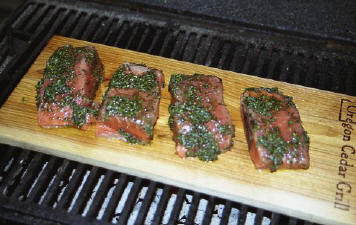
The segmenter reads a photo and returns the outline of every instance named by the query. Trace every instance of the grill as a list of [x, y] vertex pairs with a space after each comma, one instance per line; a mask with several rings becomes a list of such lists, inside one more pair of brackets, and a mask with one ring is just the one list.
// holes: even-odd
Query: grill
[[[75, 2], [56, 0], [50, 1], [35, 0], [24, 2], [16, 11], [0, 28], [0, 104], [1, 106], [51, 37], [55, 34], [162, 56], [209, 66], [351, 95], [356, 95], [356, 61], [354, 33], [350, 24], [343, 27], [349, 32], [344, 33], [338, 28], [334, 33], [327, 31], [318, 33], [318, 22], [315, 27], [298, 30], [285, 24], [279, 27], [267, 18], [266, 26], [261, 26], [252, 16], [250, 24], [239, 17], [228, 18], [230, 11], [223, 15], [209, 14], [209, 7], [197, 9], [185, 1], [178, 4], [167, 1], [124, 1], [114, 4], [109, 1]], [[2, 155], [0, 162], [0, 223], [34, 224], [267, 224], [314, 224], [309, 222], [235, 202], [113, 171], [6, 145], [0, 145]], [[342, 23], [348, 18], [344, 16], [336, 22]]]

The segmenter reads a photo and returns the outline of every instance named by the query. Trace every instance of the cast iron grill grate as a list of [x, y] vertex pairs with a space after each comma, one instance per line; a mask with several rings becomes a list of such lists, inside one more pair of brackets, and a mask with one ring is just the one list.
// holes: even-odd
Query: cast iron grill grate
[[[132, 10], [124, 5], [110, 7], [94, 3], [74, 2], [57, 0], [53, 1], [34, 0], [25, 2], [7, 22], [0, 27], [0, 105], [3, 103], [50, 38], [56, 34], [195, 63], [308, 86], [352, 95], [356, 95], [354, 86], [356, 65], [355, 48], [313, 39], [298, 38], [285, 32], [281, 34], [244, 28], [214, 21], [205, 21], [185, 15], [174, 15], [154, 9], [140, 8]], [[2, 156], [0, 167], [0, 206], [2, 217], [24, 223], [29, 220], [35, 223], [62, 224], [144, 224], [246, 224], [313, 224], [304, 221], [222, 199], [111, 171], [5, 145], [1, 145]]]
[[[49, 224], [135, 224], [267, 224], [273, 225], [278, 224], [313, 224], [311, 223], [293, 218], [219, 198], [136, 177], [68, 160], [5, 145], [0, 145], [2, 153], [0, 168], [0, 211], [1, 217], [11, 220], [19, 220], [12, 217], [12, 211], [21, 212], [29, 224], [35, 221], [45, 222]], [[32, 216], [30, 220], [28, 215]]]

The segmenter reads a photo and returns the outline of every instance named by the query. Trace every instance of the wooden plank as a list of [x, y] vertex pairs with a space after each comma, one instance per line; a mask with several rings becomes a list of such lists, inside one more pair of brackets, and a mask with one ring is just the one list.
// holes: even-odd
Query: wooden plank
[[[0, 110], [0, 142], [22, 147], [119, 171], [221, 197], [316, 222], [330, 224], [356, 224], [356, 153], [356, 131], [350, 128], [356, 128], [356, 97], [333, 93], [236, 73], [131, 51], [58, 36], [54, 36], [38, 57], [9, 98]], [[97, 94], [97, 100], [99, 101], [114, 71], [123, 62], [143, 63], [151, 67], [162, 69], [168, 84], [171, 73], [191, 73], [212, 74], [222, 78], [224, 86], [224, 98], [237, 130], [232, 150], [219, 156], [217, 161], [206, 163], [198, 160], [182, 159], [175, 154], [175, 144], [172, 140], [168, 124], [168, 107], [171, 99], [166, 87], [163, 91], [159, 117], [154, 132], [154, 140], [150, 146], [131, 145], [117, 140], [96, 137], [94, 125], [87, 132], [72, 128], [44, 129], [37, 126], [37, 113], [35, 105], [35, 86], [41, 77], [46, 61], [56, 48], [66, 44], [71, 44], [75, 46], [95, 45], [105, 66], [105, 79]], [[310, 154], [311, 158], [311, 167], [307, 170], [283, 170], [272, 173], [255, 169], [249, 156], [240, 115], [240, 96], [244, 89], [252, 86], [279, 87], [285, 94], [293, 96], [302, 118], [304, 126], [311, 138]], [[339, 172], [339, 168], [346, 168], [347, 172]], [[345, 134], [349, 134], [350, 140]]]

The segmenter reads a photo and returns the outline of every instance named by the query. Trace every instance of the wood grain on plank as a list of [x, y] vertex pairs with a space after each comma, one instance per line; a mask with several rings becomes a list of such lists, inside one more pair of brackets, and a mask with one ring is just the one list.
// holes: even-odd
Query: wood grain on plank
[[[330, 224], [356, 224], [356, 155], [354, 151], [356, 147], [356, 97], [333, 93], [217, 69], [131, 51], [58, 36], [54, 36], [40, 54], [6, 102], [0, 110], [0, 142], [22, 147], [119, 171], [221, 197], [316, 222]], [[232, 150], [219, 156], [217, 161], [207, 163], [194, 159], [181, 159], [175, 153], [175, 144], [171, 138], [172, 134], [168, 125], [170, 97], [167, 87], [163, 89], [160, 110], [160, 115], [154, 130], [154, 139], [151, 145], [145, 146], [127, 144], [119, 140], [96, 137], [94, 125], [87, 132], [74, 128], [44, 129], [38, 126], [35, 102], [35, 86], [42, 76], [46, 61], [57, 48], [67, 43], [76, 46], [95, 45], [105, 66], [105, 78], [97, 94], [97, 101], [100, 101], [103, 94], [114, 71], [124, 62], [144, 63], [148, 66], [163, 70], [168, 85], [171, 73], [182, 73], [189, 74], [198, 73], [215, 75], [222, 78], [224, 87], [224, 99], [237, 131]], [[311, 165], [308, 170], [281, 170], [274, 173], [256, 170], [249, 156], [240, 114], [240, 97], [244, 89], [251, 86], [278, 87], [283, 93], [293, 97], [302, 118], [303, 124], [311, 139], [310, 151]]]

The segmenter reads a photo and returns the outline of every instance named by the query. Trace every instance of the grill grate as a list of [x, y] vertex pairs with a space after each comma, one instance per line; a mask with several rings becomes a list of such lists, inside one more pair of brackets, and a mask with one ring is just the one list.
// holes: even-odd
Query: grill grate
[[[281, 33], [262, 31], [194, 18], [196, 22], [192, 22], [192, 16], [172, 14], [154, 9], [145, 9], [131, 10], [124, 5], [109, 8], [100, 4], [54, 0], [49, 2], [42, 0], [34, 0], [25, 2], [0, 30], [0, 105], [3, 103], [52, 35], [56, 34], [176, 59], [219, 68], [352, 95], [356, 95], [355, 82], [356, 59], [354, 47], [335, 45], [331, 45], [324, 41], [293, 36], [285, 32]], [[164, 184], [71, 161], [0, 144], [2, 155], [0, 166], [0, 214], [5, 219], [45, 224], [183, 224], [311, 224], [312, 223], [241, 204]]]
[[11, 210], [19, 211], [25, 214], [34, 215], [37, 220], [41, 219], [47, 222], [65, 224], [81, 224], [85, 223], [96, 224], [267, 224], [311, 224], [304, 221], [292, 218], [218, 198], [148, 180], [119, 173], [43, 154], [4, 145], [0, 145], [3, 156], [0, 171], [0, 215], [4, 217], [11, 216]]

